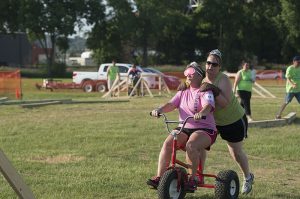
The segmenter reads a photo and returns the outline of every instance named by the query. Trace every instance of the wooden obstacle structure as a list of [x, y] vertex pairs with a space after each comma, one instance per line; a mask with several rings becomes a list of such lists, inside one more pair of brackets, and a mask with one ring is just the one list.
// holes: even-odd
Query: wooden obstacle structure
[[127, 82], [125, 81], [127, 80], [124, 80], [120, 82], [119, 81], [119, 77], [117, 77], [114, 82], [112, 86], [111, 84], [111, 87], [108, 92], [103, 95], [102, 98], [108, 97], [112, 96], [110, 95], [115, 93], [112, 93], [116, 91], [114, 90], [117, 90], [117, 95], [119, 98], [120, 92], [120, 87]]
[[[151, 98], [153, 95], [150, 88], [149, 87], [145, 78], [148, 77], [158, 78], [158, 89], [159, 93], [157, 94], [161, 95], [162, 94], [162, 90], [165, 89], [169, 95], [171, 93], [165, 81], [162, 76], [163, 75], [155, 74], [144, 74], [142, 73], [140, 78], [139, 79], [136, 84], [131, 91], [128, 96], [129, 98], [133, 96], [134, 92], [136, 92], [138, 88], [139, 83], [140, 85], [140, 89], [142, 94], [143, 92], [144, 94], [145, 88]], [[116, 92], [116, 97], [120, 97], [120, 91], [124, 91], [129, 89], [129, 78], [127, 78], [123, 80], [120, 82], [118, 78], [117, 78], [113, 84], [110, 90], [101, 97], [104, 98], [111, 97], [112, 93]]]
[[144, 93], [144, 87], [146, 88], [150, 96], [153, 97], [153, 95], [145, 79], [144, 78], [148, 77], [152, 77], [156, 78], [157, 76], [158, 80], [158, 85], [159, 95], [163, 94], [162, 93], [162, 89], [165, 88], [169, 95], [171, 93], [170, 90], [167, 85], [165, 81], [162, 77], [162, 75], [156, 74], [141, 74], [141, 76], [140, 78], [133, 89], [132, 90], [129, 95], [129, 97], [132, 97], [135, 91], [137, 91], [137, 88], [139, 84], [141, 84], [141, 88], [140, 88], [142, 93]]
[[276, 96], [274, 95], [262, 86], [256, 82], [253, 85], [253, 86], [252, 90], [261, 97], [264, 98], [276, 98]]
[[8, 100], [8, 97], [1, 97], [0, 100], [0, 102], [3, 102]]
[[263, 128], [272, 127], [285, 126], [283, 125], [291, 124], [296, 118], [296, 114], [295, 112], [291, 112], [286, 116], [281, 119], [267, 120], [253, 121], [249, 122], [248, 127], [259, 127]]
[[0, 168], [1, 172], [15, 192], [18, 196], [19, 198], [24, 199], [35, 199], [35, 198], [32, 192], [29, 187], [25, 184], [22, 178], [18, 173], [17, 171], [10, 162], [8, 158], [7, 158], [4, 153], [0, 148]]

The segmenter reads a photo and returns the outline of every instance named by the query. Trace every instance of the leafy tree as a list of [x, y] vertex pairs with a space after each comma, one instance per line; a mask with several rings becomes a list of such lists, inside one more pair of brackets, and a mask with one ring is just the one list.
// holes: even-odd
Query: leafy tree
[[12, 33], [20, 30], [20, 21], [21, 15], [19, 15], [20, 5], [20, 1], [10, 0], [4, 0], [6, 1], [1, 1], [0, 8], [0, 24], [1, 24], [0, 28], [0, 32], [3, 33]]
[[[47, 69], [50, 76], [57, 69], [53, 68], [55, 53], [65, 53], [69, 46], [68, 36], [73, 34], [75, 25], [82, 27], [84, 18], [88, 25], [92, 25], [92, 31], [88, 33], [87, 47], [94, 51], [94, 56], [98, 63], [106, 62], [115, 59], [128, 62], [135, 61], [132, 52], [140, 52], [139, 60], [144, 66], [151, 62], [148, 51], [152, 50], [158, 54], [153, 62], [163, 64], [167, 63], [176, 64], [182, 64], [194, 60], [198, 61], [204, 59], [210, 50], [218, 48], [223, 52], [223, 66], [230, 71], [236, 71], [242, 59], [251, 59], [255, 58], [260, 62], [277, 62], [290, 61], [290, 57], [300, 50], [300, 29], [299, 13], [300, 3], [296, 0], [226, 0], [202, 0], [200, 6], [190, 14], [185, 14], [188, 0], [178, 0], [170, 2], [170, 0], [135, 0], [138, 12], [133, 13], [130, 1], [110, 0], [103, 1], [95, 0], [64, 0], [60, 1], [50, 0], [40, 0], [36, 1], [28, 0], [5, 0], [0, 5], [0, 33], [12, 33], [18, 31], [26, 32], [32, 40], [37, 40], [44, 49], [48, 60]], [[60, 51], [56, 52], [56, 45]]]
[[[230, 71], [234, 70], [239, 64], [241, 60], [242, 55], [241, 46], [241, 40], [240, 31], [243, 26], [243, 21], [244, 17], [243, 12], [243, 5], [245, 2], [238, 0], [230, 0], [226, 1], [216, 0], [203, 0], [202, 6], [199, 7], [197, 11], [198, 13], [199, 23], [197, 27], [200, 32], [206, 33], [202, 39], [206, 37], [208, 32], [209, 36], [212, 43], [205, 46], [211, 49], [217, 48], [223, 52], [223, 65], [226, 69]], [[208, 52], [204, 52], [205, 55]]]
[[[278, 29], [276, 25], [276, 20], [280, 14], [281, 8], [279, 2], [276, 0], [266, 0], [264, 1], [257, 1], [247, 4], [248, 8], [245, 12], [246, 19], [249, 21], [248, 26], [244, 26], [244, 32], [245, 38], [243, 39], [245, 46], [245, 51], [249, 53], [250, 52], [256, 56], [257, 56], [258, 61], [262, 62], [267, 59], [270, 62], [280, 62], [281, 58], [280, 54], [282, 46], [282, 40], [279, 33]], [[264, 12], [261, 11], [264, 10]]]
[[110, 61], [113, 59], [122, 60], [128, 61], [128, 56], [126, 59], [126, 47], [130, 47], [131, 43], [132, 34], [135, 32], [136, 16], [132, 13], [130, 5], [128, 1], [108, 0], [107, 3], [106, 15], [104, 19], [101, 23], [96, 23], [88, 35], [87, 46], [94, 51], [94, 57], [97, 61], [99, 63]]
[[156, 49], [161, 56], [160, 62], [165, 63], [177, 64], [181, 64], [188, 61], [194, 60], [194, 52], [195, 48], [194, 44], [196, 37], [194, 36], [195, 32], [192, 22], [191, 16], [185, 14], [186, 1], [177, 1], [171, 5], [169, 1], [162, 1], [161, 3], [160, 10], [157, 11], [162, 14], [160, 14], [160, 18], [157, 18], [157, 22], [154, 22], [154, 24], [158, 24], [158, 29], [154, 32], [156, 39]]
[[285, 61], [290, 61], [291, 57], [296, 53], [300, 53], [300, 19], [300, 15], [299, 11], [300, 7], [300, 2], [296, 0], [280, 0], [281, 5], [282, 7], [282, 11], [280, 17], [277, 22], [278, 22], [280, 30], [282, 30], [281, 32], [283, 39], [284, 37], [283, 44], [282, 54], [284, 57]]
[[49, 75], [51, 76], [53, 71], [52, 72], [51, 68], [54, 62], [55, 48], [56, 43], [58, 38], [62, 41], [66, 39], [69, 35], [75, 34], [74, 28], [76, 24], [81, 23], [80, 18], [88, 18], [92, 15], [90, 6], [100, 6], [99, 2], [95, 0], [66, 0], [62, 1], [48, 0], [35, 1], [27, 0], [22, 0], [22, 5], [23, 19], [22, 23], [28, 33], [33, 40], [38, 40], [40, 44], [43, 48], [47, 58], [47, 70]]
[[[183, 39], [182, 33], [184, 32], [186, 19], [183, 15], [184, 6], [187, 2], [183, 0], [170, 4], [170, 1], [152, 0], [145, 1], [139, 0], [135, 1], [138, 9], [138, 13], [133, 13], [130, 5], [128, 1], [109, 0], [107, 5], [113, 9], [108, 13], [104, 22], [95, 26], [90, 34], [87, 43], [88, 47], [96, 51], [95, 56], [100, 63], [108, 59], [111, 60], [113, 57], [121, 59], [124, 61], [132, 61], [132, 51], [142, 52], [142, 65], [148, 65], [148, 50], [151, 49], [155, 50], [164, 56], [166, 61], [175, 62], [172, 57], [177, 57], [177, 62], [179, 58], [180, 60], [179, 51], [183, 49], [177, 48], [180, 44], [178, 40]], [[180, 21], [180, 26], [177, 22]], [[179, 12], [179, 8], [182, 8]]]
[[[246, 59], [251, 60], [255, 58], [260, 61], [268, 60], [269, 61], [280, 61], [281, 41], [277, 27], [275, 22], [280, 12], [280, 5], [277, 0], [269, 0], [261, 1], [257, 0], [249, 1], [231, 0], [227, 1], [215, 0], [204, 0], [202, 6], [197, 11], [196, 17], [199, 22], [196, 29], [202, 34], [198, 34], [205, 49], [210, 46], [210, 50], [214, 48], [219, 48], [223, 53], [223, 64], [225, 68], [230, 71], [236, 71], [242, 60]], [[205, 42], [206, 39], [210, 42]]]

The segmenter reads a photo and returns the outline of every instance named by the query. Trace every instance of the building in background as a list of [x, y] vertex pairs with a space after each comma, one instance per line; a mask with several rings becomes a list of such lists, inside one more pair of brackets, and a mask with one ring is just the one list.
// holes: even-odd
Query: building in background
[[[41, 46], [38, 41], [30, 42], [27, 37], [26, 33], [16, 33], [14, 34], [0, 34], [0, 66], [6, 66], [23, 68], [26, 67], [31, 67], [35, 66], [39, 64], [45, 64], [47, 59], [44, 50]], [[51, 48], [51, 44], [47, 41], [47, 45], [50, 46], [47, 50], [49, 51]]]
[[0, 66], [1, 66], [24, 67], [30, 65], [31, 65], [32, 61], [31, 59], [32, 51], [32, 47], [30, 43], [27, 38], [27, 35], [24, 33], [17, 33], [15, 34], [0, 34]]
[[86, 51], [80, 54], [82, 55], [79, 57], [69, 57], [67, 60], [67, 65], [70, 66], [97, 66], [97, 65], [93, 59], [92, 56], [92, 51]]

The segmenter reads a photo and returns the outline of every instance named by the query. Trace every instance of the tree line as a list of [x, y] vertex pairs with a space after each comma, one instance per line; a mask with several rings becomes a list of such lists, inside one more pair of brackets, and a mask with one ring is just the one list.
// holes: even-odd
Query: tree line
[[[300, 1], [292, 0], [202, 0], [199, 6], [193, 9], [188, 6], [189, 0], [135, 0], [137, 10], [133, 10], [130, 1], [124, 0], [64, 0], [60, 1], [52, 0], [3, 0], [0, 5], [0, 33], [12, 34], [18, 32], [25, 32], [31, 40], [38, 40], [46, 50], [49, 46], [48, 37], [52, 47], [57, 46], [50, 51], [45, 50], [48, 62], [47, 68], [50, 75], [52, 70], [56, 53], [66, 53], [69, 47], [68, 38], [75, 33], [74, 27], [83, 28], [83, 18], [87, 24], [92, 26], [92, 30], [86, 33], [87, 47], [94, 52], [94, 58], [99, 63], [108, 62], [114, 59], [126, 62], [137, 62], [144, 65], [153, 64], [168, 64], [181, 65], [193, 61], [203, 61], [210, 50], [217, 48], [223, 52], [223, 65], [230, 71], [235, 71], [242, 60], [254, 60], [259, 63], [285, 63], [290, 62], [291, 57], [300, 52]], [[59, 52], [54, 51], [59, 48]]]

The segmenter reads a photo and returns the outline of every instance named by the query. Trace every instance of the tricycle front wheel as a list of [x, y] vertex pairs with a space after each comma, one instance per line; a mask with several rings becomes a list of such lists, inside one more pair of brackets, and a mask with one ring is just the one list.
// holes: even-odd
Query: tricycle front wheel
[[173, 169], [167, 170], [161, 178], [158, 188], [158, 198], [161, 199], [182, 199], [185, 197], [186, 193], [184, 189], [185, 181], [185, 180], [187, 176], [186, 170], [183, 168], [175, 168], [177, 169]]

